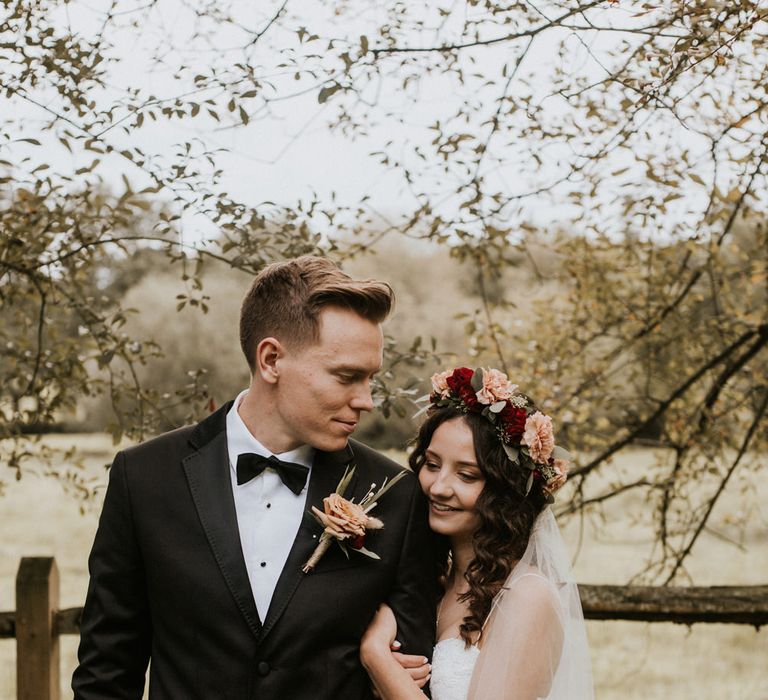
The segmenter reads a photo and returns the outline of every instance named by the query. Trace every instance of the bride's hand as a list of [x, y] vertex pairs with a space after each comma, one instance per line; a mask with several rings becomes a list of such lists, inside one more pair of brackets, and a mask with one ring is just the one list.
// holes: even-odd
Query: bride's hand
[[431, 666], [427, 658], [423, 656], [413, 655], [408, 655], [393, 651], [392, 656], [400, 665], [404, 669], [405, 669], [420, 689], [424, 687], [430, 679], [431, 673]]
[[362, 638], [361, 643], [360, 654], [363, 665], [367, 667], [373, 661], [377, 655], [391, 655], [401, 667], [405, 669], [419, 688], [424, 688], [430, 676], [431, 668], [426, 657], [399, 653], [400, 643], [396, 641], [397, 627], [394, 615], [390, 607], [382, 603]]

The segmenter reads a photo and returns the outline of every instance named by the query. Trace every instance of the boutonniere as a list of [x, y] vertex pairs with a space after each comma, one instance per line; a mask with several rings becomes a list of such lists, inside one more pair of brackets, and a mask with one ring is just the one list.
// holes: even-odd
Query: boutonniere
[[385, 479], [381, 487], [376, 490], [376, 484], [372, 484], [368, 491], [359, 503], [343, 497], [355, 471], [355, 467], [346, 470], [335, 491], [323, 500], [323, 511], [313, 506], [312, 513], [318, 522], [324, 529], [319, 542], [312, 555], [302, 568], [303, 573], [308, 573], [314, 568], [333, 542], [337, 542], [344, 553], [349, 558], [349, 548], [374, 559], [380, 558], [377, 554], [365, 548], [366, 531], [382, 529], [384, 525], [382, 521], [369, 515], [370, 511], [374, 509], [381, 497], [407, 473], [403, 471], [390, 480]]

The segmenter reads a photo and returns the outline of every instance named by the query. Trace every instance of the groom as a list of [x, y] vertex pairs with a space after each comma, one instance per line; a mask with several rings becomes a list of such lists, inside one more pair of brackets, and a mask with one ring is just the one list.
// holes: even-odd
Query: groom
[[350, 438], [363, 414], [373, 408], [369, 383], [382, 364], [382, 323], [391, 309], [393, 293], [385, 282], [353, 280], [326, 259], [306, 256], [268, 266], [256, 277], [241, 307], [240, 340], [252, 376], [249, 388], [196, 426], [181, 428], [117, 454], [111, 469], [109, 485], [89, 562], [90, 582], [81, 624], [80, 663], [73, 677], [74, 700], [141, 699], [148, 661], [151, 700], [352, 700], [372, 697], [369, 682], [358, 660], [358, 641], [380, 602], [387, 601], [397, 614], [398, 638], [407, 653], [431, 656], [435, 623], [435, 584], [425, 506], [415, 478], [408, 475], [383, 496], [374, 513], [385, 527], [367, 535], [365, 547], [381, 557], [375, 560], [352, 550], [348, 559], [335, 543], [308, 575], [301, 569], [316, 547], [323, 529], [308, 511], [335, 490], [347, 467], [355, 466], [354, 478], [345, 495], [358, 501], [372, 487], [402, 471], [396, 464]]

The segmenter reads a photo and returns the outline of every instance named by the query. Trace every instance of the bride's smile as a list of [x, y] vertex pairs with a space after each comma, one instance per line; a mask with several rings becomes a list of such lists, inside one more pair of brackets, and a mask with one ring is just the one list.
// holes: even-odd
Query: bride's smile
[[436, 512], [440, 513], [444, 513], [461, 511], [462, 509], [458, 508], [454, 508], [449, 506], [440, 504], [434, 501], [430, 501], [430, 505]]

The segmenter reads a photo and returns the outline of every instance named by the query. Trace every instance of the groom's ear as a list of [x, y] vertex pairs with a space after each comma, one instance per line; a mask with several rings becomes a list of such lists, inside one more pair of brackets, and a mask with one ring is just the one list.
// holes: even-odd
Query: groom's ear
[[256, 349], [255, 366], [255, 370], [265, 382], [272, 384], [276, 383], [279, 375], [278, 366], [278, 362], [285, 354], [284, 348], [280, 341], [273, 337], [266, 337], [258, 345]]

